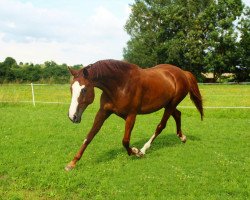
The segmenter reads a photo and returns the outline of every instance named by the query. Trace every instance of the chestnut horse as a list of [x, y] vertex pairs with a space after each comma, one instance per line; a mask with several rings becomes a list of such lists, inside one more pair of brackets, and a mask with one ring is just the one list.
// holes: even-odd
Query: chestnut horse
[[[101, 60], [82, 69], [78, 70], [69, 69], [73, 77], [71, 88], [72, 98], [69, 110], [69, 118], [74, 123], [80, 123], [82, 114], [86, 107], [94, 101], [94, 86], [102, 90], [99, 110], [96, 115], [93, 125], [82, 145], [80, 149], [71, 162], [64, 168], [68, 171], [74, 168], [77, 161], [79, 161], [88, 145], [100, 129], [106, 119], [113, 113], [117, 115], [125, 120], [125, 131], [122, 143], [127, 151], [128, 155], [134, 155], [139, 157], [143, 156], [154, 140], [162, 131], [165, 127], [168, 119], [172, 115], [175, 120], [177, 129], [177, 135], [182, 142], [186, 143], [186, 136], [182, 133], [181, 126], [181, 113], [176, 107], [185, 97], [189, 93], [191, 99], [200, 113], [202, 120], [203, 116], [203, 111], [202, 98], [195, 78], [191, 73], [174, 66], [167, 64], [161, 64], [152, 68], [142, 69], [136, 65], [121, 61], [111, 60]], [[162, 118], [153, 135], [145, 145], [140, 150], [134, 147], [130, 148], [130, 138], [137, 114], [146, 114], [154, 112], [164, 107], [164, 113]]]

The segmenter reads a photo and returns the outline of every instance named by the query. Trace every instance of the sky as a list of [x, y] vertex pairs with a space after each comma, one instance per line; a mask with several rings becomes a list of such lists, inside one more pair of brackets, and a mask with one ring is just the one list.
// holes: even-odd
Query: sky
[[[59, 64], [65, 63], [69, 65], [74, 65], [79, 64], [86, 65], [104, 59], [122, 59], [123, 48], [126, 47], [126, 43], [129, 39], [129, 37], [124, 29], [124, 26], [131, 11], [130, 6], [135, 0], [59, 0], [0, 0], [0, 62], [3, 62], [6, 57], [13, 57], [18, 62], [27, 62], [36, 64], [40, 64], [52, 60]], [[250, 6], [250, 0], [242, 0], [246, 5]]]

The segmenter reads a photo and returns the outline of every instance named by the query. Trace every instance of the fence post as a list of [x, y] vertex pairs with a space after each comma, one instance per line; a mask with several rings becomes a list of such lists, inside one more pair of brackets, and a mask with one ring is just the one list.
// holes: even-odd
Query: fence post
[[34, 90], [33, 83], [31, 83], [32, 95], [32, 99], [33, 105], [35, 108], [35, 101]]

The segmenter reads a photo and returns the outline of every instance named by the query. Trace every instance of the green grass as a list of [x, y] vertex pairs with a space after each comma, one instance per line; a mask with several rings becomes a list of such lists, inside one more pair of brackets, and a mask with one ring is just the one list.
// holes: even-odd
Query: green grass
[[[98, 106], [100, 92], [98, 91], [94, 104], [87, 109], [83, 116], [82, 124], [78, 125], [72, 124], [67, 117], [68, 105], [60, 104], [38, 104], [34, 108], [32, 104], [10, 103], [0, 103], [0, 199], [117, 199], [233, 199], [249, 199], [249, 183], [250, 165], [249, 152], [250, 130], [250, 109], [205, 109], [205, 116], [204, 121], [200, 121], [199, 113], [194, 109], [181, 108], [183, 130], [189, 140], [183, 145], [176, 136], [174, 120], [170, 119], [167, 127], [155, 141], [152, 146], [147, 152], [146, 156], [140, 159], [128, 156], [122, 146], [121, 142], [124, 130], [124, 121], [116, 116], [112, 116], [107, 120], [99, 133], [89, 146], [74, 170], [68, 173], [64, 171], [64, 167], [73, 157], [79, 148], [92, 124]], [[237, 85], [231, 86], [205, 86], [200, 86], [205, 102], [205, 106], [250, 106], [250, 87]], [[162, 115], [162, 110], [155, 113], [138, 117], [131, 139], [131, 145], [141, 148], [152, 134]], [[40, 89], [40, 101], [52, 101], [69, 102], [70, 98], [68, 86], [48, 86]], [[14, 95], [18, 96], [17, 101], [30, 98], [29, 90], [20, 94], [23, 90], [16, 85], [0, 86], [0, 98], [7, 100]], [[186, 99], [181, 105], [191, 105], [190, 100]], [[8, 87], [16, 88], [16, 92], [10, 91]]]

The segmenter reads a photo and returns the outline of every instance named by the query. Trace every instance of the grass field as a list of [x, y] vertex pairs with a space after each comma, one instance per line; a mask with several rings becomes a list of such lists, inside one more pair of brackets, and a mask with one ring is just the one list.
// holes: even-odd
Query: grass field
[[[68, 104], [49, 104], [37, 103], [35, 108], [31, 103], [17, 103], [20, 101], [28, 101], [32, 100], [30, 86], [20, 85], [1, 85], [0, 90], [0, 101], [12, 101], [16, 103], [0, 103], [0, 199], [121, 199], [233, 199], [250, 199], [250, 169], [249, 146], [250, 136], [250, 109], [237, 108], [231, 109], [205, 109], [205, 116], [204, 121], [200, 121], [199, 113], [194, 109], [181, 107], [183, 130], [188, 140], [186, 144], [182, 144], [176, 136], [174, 120], [170, 119], [167, 127], [155, 141], [144, 157], [140, 159], [128, 156], [121, 143], [124, 129], [124, 121], [115, 116], [111, 116], [105, 123], [102, 129], [90, 145], [75, 169], [69, 173], [64, 171], [65, 165], [71, 160], [83, 141], [87, 132], [91, 126], [96, 112], [98, 108], [100, 91], [97, 91], [96, 100], [84, 113], [82, 123], [78, 125], [72, 124], [67, 118]], [[250, 107], [250, 85], [200, 85], [201, 91], [204, 97], [204, 106], [245, 107]], [[141, 148], [152, 134], [162, 115], [162, 110], [155, 113], [138, 117], [131, 139], [131, 145]], [[70, 102], [69, 85], [55, 85], [53, 86], [35, 86], [36, 101], [59, 102]], [[181, 105], [186, 106], [192, 105], [187, 97]]]

